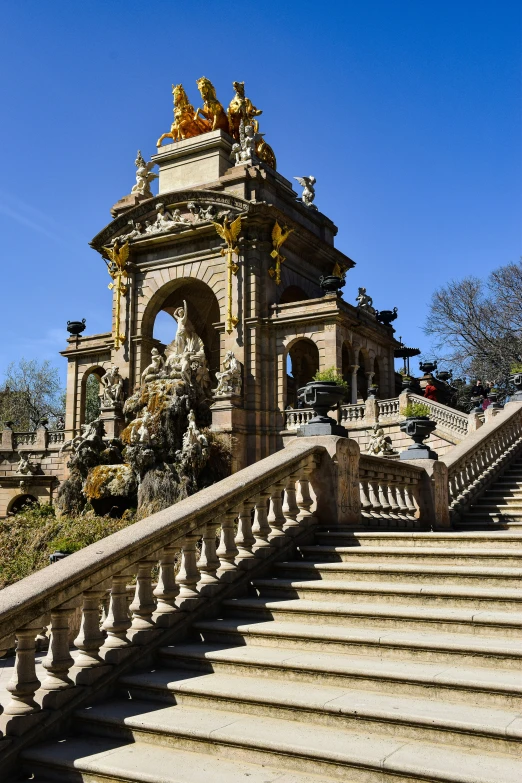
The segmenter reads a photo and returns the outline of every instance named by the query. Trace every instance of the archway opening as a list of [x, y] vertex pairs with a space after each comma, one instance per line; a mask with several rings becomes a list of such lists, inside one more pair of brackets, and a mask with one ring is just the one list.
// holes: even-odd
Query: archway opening
[[382, 397], [381, 379], [382, 378], [381, 374], [380, 361], [378, 357], [375, 357], [374, 362], [374, 373], [372, 383], [378, 387], [377, 397]]
[[[188, 311], [188, 317], [203, 342], [211, 375], [213, 379], [220, 366], [220, 343], [219, 334], [215, 327], [220, 320], [220, 311], [218, 301], [214, 293], [210, 287], [201, 281], [194, 279], [183, 279], [161, 289], [147, 318], [143, 323], [143, 336], [156, 338], [162, 345], [166, 346], [175, 339], [177, 328], [177, 323], [174, 317], [175, 310], [186, 302]], [[149, 357], [144, 357], [144, 366], [148, 363]]]
[[306, 300], [310, 298], [303, 289], [295, 285], [289, 286], [283, 291], [278, 304], [284, 304], [302, 301]]
[[304, 338], [295, 342], [291, 347], [288, 353], [290, 364], [287, 374], [287, 392], [286, 407], [290, 406], [294, 408], [298, 407], [297, 391], [312, 379], [315, 374], [319, 369], [319, 352], [316, 344], [311, 340]]
[[368, 383], [366, 362], [365, 357], [362, 351], [360, 351], [358, 359], [357, 382], [357, 400], [365, 401], [368, 395]]
[[351, 346], [349, 343], [345, 342], [342, 347], [342, 376], [344, 381], [348, 384], [349, 390], [348, 394], [346, 395], [346, 399], [349, 403], [351, 399], [352, 373], [352, 368], [354, 364], [353, 357], [353, 351]]
[[100, 384], [101, 378], [105, 373], [104, 368], [98, 367], [93, 367], [84, 376], [82, 384], [80, 424], [88, 424], [95, 420], [99, 417], [101, 409], [101, 400], [100, 396], [101, 388]]
[[8, 510], [8, 514], [15, 514], [19, 513], [29, 506], [39, 503], [36, 497], [30, 494], [22, 494], [13, 499], [10, 504]]

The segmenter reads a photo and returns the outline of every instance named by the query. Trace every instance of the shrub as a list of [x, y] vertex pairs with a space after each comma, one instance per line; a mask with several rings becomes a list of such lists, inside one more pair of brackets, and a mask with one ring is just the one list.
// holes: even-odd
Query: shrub
[[514, 374], [522, 373], [522, 363], [517, 362], [519, 363], [515, 363], [511, 364], [510, 371], [513, 375]]
[[344, 389], [345, 392], [348, 392], [349, 388], [347, 383], [339, 373], [338, 375], [336, 368], [332, 366], [333, 367], [328, 368], [325, 370], [316, 372], [312, 379], [315, 381], [321, 381], [332, 382]]
[[409, 403], [403, 411], [403, 415], [407, 418], [412, 418], [425, 417], [429, 416], [430, 412], [430, 408], [426, 405], [421, 403]]

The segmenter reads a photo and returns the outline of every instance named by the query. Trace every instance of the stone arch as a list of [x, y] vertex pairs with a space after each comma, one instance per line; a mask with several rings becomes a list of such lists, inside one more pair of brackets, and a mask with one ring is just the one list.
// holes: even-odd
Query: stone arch
[[82, 375], [80, 389], [80, 414], [79, 421], [80, 425], [86, 423], [87, 413], [87, 396], [89, 379], [96, 378], [99, 386], [102, 377], [106, 371], [104, 367], [98, 364], [99, 365], [94, 365], [86, 369]]
[[[141, 367], [146, 366], [150, 360], [150, 350], [154, 343], [153, 338], [154, 322], [159, 312], [164, 311], [173, 316], [174, 311], [186, 301], [188, 310], [188, 315], [196, 331], [203, 341], [210, 371], [213, 375], [220, 367], [220, 341], [218, 332], [215, 325], [221, 321], [221, 314], [218, 296], [210, 285], [198, 279], [191, 277], [180, 277], [165, 284], [154, 293], [147, 304], [141, 320], [141, 333], [143, 340]], [[173, 317], [172, 326], [172, 339], [174, 339], [176, 328], [176, 322]]]
[[302, 336], [294, 339], [286, 346], [285, 363], [285, 370], [287, 365], [287, 360], [290, 359], [291, 365], [291, 371], [286, 373], [286, 394], [285, 407], [291, 406], [295, 408], [298, 408], [297, 390], [307, 383], [319, 369], [320, 363], [319, 349], [316, 343], [308, 337]]
[[7, 509], [7, 514], [14, 514], [18, 513], [22, 510], [25, 505], [29, 504], [38, 504], [38, 499], [34, 495], [27, 493], [22, 493], [24, 494], [19, 494], [12, 498], [9, 503]]
[[300, 286], [296, 285], [288, 285], [283, 291], [280, 298], [279, 304], [287, 304], [296, 302], [303, 301], [310, 299], [310, 297]]

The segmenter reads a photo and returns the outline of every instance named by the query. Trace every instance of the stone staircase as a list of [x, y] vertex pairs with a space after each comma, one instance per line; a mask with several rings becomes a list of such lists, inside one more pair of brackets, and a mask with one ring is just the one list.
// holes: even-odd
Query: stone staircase
[[505, 529], [522, 528], [522, 455], [510, 464], [506, 471], [481, 495], [477, 501], [470, 506], [470, 510], [465, 514], [459, 524], [462, 528], [485, 529], [492, 526]]
[[276, 783], [448, 781], [459, 783], [519, 783], [522, 779], [521, 745], [522, 731], [522, 589], [522, 536], [514, 532], [357, 532], [322, 527], [310, 544], [296, 546], [294, 559], [275, 564], [264, 578], [251, 579], [247, 594], [223, 601], [219, 615], [197, 621], [185, 641], [162, 648], [147, 667], [121, 677], [111, 697], [76, 711], [70, 735], [30, 747], [23, 754], [24, 769], [35, 781], [161, 783]]

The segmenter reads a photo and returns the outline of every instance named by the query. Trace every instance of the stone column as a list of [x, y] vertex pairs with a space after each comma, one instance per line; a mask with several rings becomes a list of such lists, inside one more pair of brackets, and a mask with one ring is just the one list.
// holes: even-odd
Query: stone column
[[351, 403], [356, 405], [357, 401], [357, 374], [359, 367], [358, 365], [352, 365], [351, 370]]

